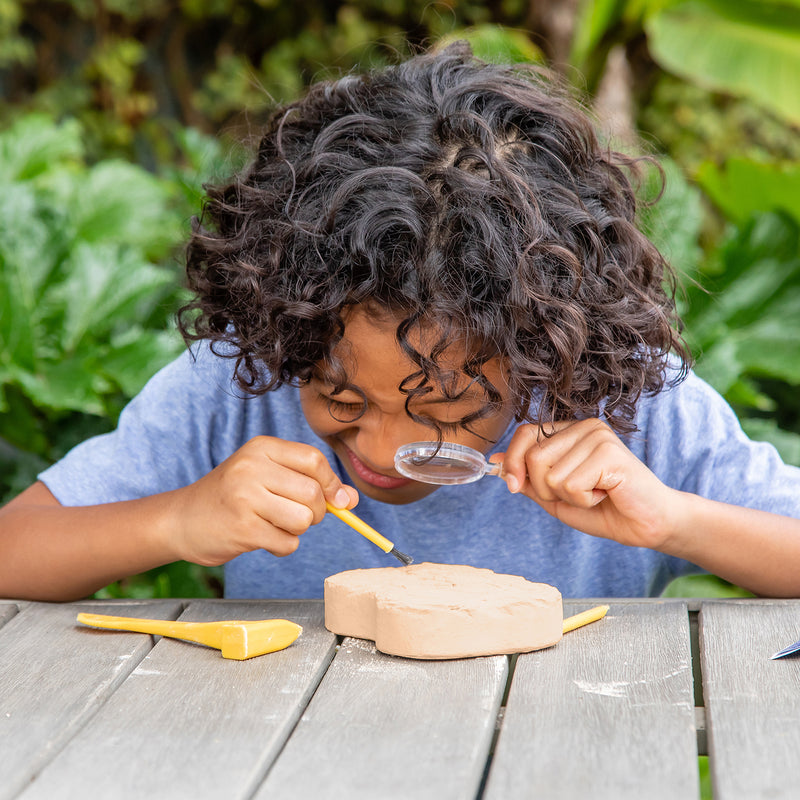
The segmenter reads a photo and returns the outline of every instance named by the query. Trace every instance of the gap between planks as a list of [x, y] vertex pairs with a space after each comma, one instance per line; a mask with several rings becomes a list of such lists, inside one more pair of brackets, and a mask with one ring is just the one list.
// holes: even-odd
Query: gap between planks
[[[701, 608], [701, 601], [697, 599], [683, 600], [687, 605], [690, 639], [690, 648], [695, 708], [694, 715], [698, 756], [708, 756], [707, 745], [706, 722], [700, 661], [699, 626], [699, 612]], [[482, 800], [498, 741], [501, 732], [509, 694], [513, 679], [519, 654], [510, 654], [508, 658], [509, 664], [507, 681], [495, 724], [495, 728], [482, 779], [474, 800]]]

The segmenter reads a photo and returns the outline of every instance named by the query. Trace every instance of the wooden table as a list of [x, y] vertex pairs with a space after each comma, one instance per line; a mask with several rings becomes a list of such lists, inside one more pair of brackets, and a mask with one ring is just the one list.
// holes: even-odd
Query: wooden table
[[[568, 634], [553, 648], [520, 656], [425, 662], [382, 655], [368, 641], [337, 638], [324, 629], [321, 601], [194, 601], [164, 600], [48, 604], [0, 601], [0, 798], [236, 798], [461, 799], [566, 798], [655, 800], [698, 797], [698, 754], [708, 754], [715, 798], [800, 798], [800, 657], [771, 661], [769, 655], [800, 637], [800, 601], [740, 600], [707, 601], [611, 600], [606, 619]], [[287, 650], [240, 662], [223, 659], [219, 651], [170, 639], [90, 629], [74, 623], [78, 611], [192, 620], [289, 618], [305, 627], [300, 639]], [[575, 613], [601, 601], [565, 601], [565, 614]]]

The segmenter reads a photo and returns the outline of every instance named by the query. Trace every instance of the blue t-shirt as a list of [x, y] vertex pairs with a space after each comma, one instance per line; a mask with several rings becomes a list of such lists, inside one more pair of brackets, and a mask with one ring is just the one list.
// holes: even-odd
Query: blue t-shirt
[[[215, 356], [206, 347], [197, 347], [160, 371], [125, 409], [114, 432], [85, 441], [38, 477], [65, 506], [89, 505], [138, 498], [182, 487], [199, 479], [255, 435], [268, 435], [318, 446], [344, 481], [348, 476], [334, 453], [311, 431], [301, 410], [297, 388], [285, 387], [262, 396], [245, 396], [232, 382], [233, 361]], [[530, 499], [509, 492], [504, 481], [488, 476], [472, 484], [440, 487], [428, 497], [407, 505], [388, 505], [362, 495], [355, 512], [416, 560], [472, 565], [552, 584], [566, 597], [657, 596], [672, 578], [700, 570], [691, 563], [643, 548], [634, 548], [578, 532], [552, 518]], [[800, 469], [785, 465], [771, 445], [749, 441], [725, 400], [692, 373], [682, 384], [641, 400], [637, 412], [637, 432], [625, 438], [626, 445], [668, 486], [729, 503], [800, 517]], [[346, 569], [395, 566], [399, 563], [330, 514], [302, 535], [297, 552], [280, 559], [263, 550], [244, 554], [225, 565], [225, 596], [236, 598], [282, 598], [321, 597], [324, 577]], [[505, 450], [515, 427], [513, 423], [491, 452]]]

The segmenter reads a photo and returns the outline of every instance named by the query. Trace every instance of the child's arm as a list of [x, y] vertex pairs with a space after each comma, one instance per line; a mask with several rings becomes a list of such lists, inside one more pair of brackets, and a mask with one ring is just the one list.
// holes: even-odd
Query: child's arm
[[800, 520], [711, 500], [667, 487], [629, 450], [605, 423], [595, 420], [556, 424], [554, 436], [542, 437], [535, 425], [523, 425], [517, 430], [504, 456], [504, 471], [510, 490], [522, 492], [570, 527], [628, 545], [651, 548], [686, 560], [758, 594], [769, 596], [800, 596]]
[[135, 500], [83, 507], [63, 507], [42, 483], [34, 484], [0, 510], [0, 596], [60, 601], [82, 598], [112, 581], [181, 559], [204, 565], [219, 565], [247, 551], [262, 548], [282, 557], [296, 550], [299, 535], [324, 517], [326, 499], [338, 507], [352, 507], [358, 501], [355, 490], [342, 484], [320, 451], [310, 446], [266, 437], [254, 438], [207, 475], [187, 487]]

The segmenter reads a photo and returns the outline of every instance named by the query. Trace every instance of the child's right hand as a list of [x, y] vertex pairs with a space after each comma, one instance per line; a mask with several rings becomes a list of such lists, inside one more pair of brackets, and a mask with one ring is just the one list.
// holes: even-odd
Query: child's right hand
[[335, 473], [321, 451], [309, 445], [262, 436], [250, 440], [226, 460], [198, 481], [173, 493], [175, 544], [180, 559], [207, 566], [220, 565], [245, 552], [264, 549], [280, 557], [294, 552], [299, 543], [299, 537], [308, 527], [321, 521], [326, 512], [326, 500], [338, 508], [352, 508], [359, 501], [356, 488], [345, 485]]

